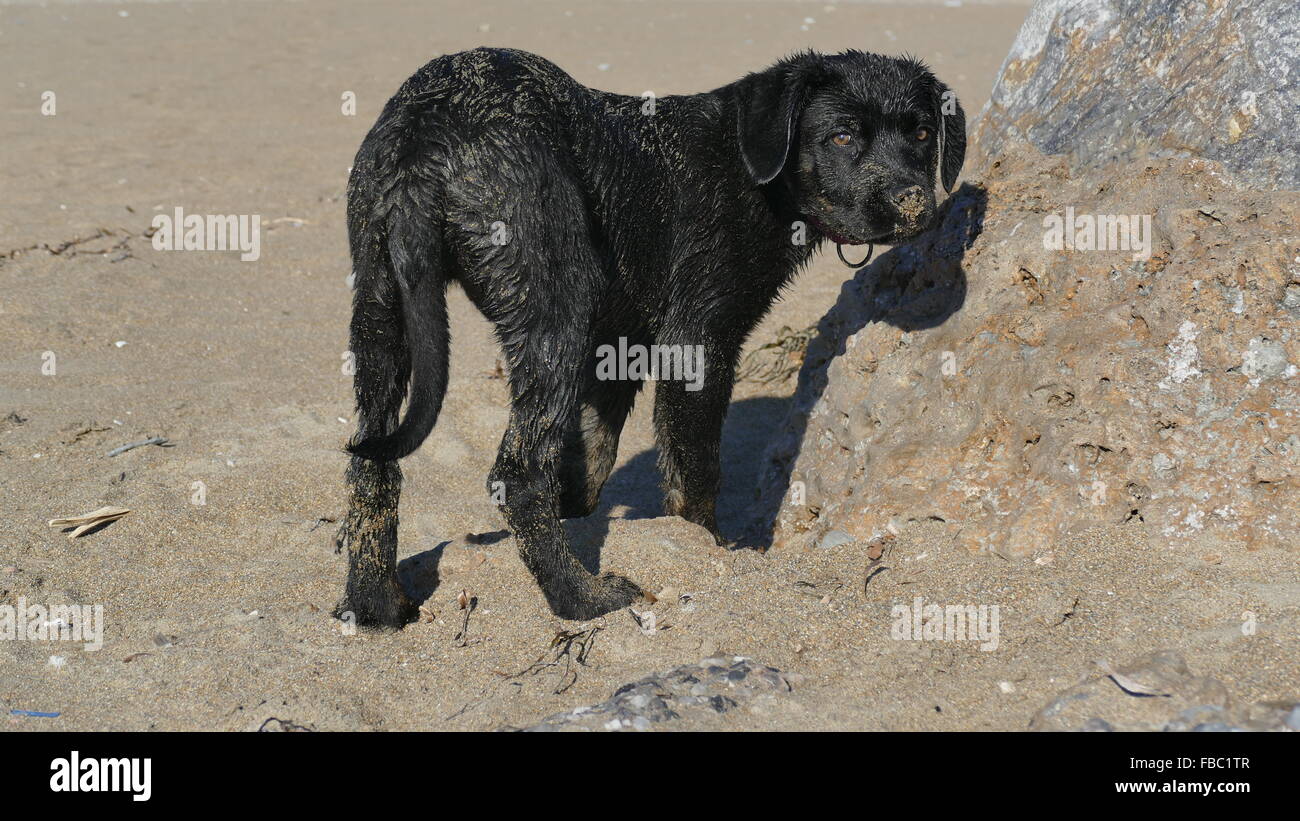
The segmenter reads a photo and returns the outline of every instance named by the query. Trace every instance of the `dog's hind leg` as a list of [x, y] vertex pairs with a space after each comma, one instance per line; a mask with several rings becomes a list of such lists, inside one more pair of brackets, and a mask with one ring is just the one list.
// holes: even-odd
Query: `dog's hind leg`
[[334, 615], [345, 622], [365, 627], [396, 629], [416, 619], [419, 607], [405, 595], [396, 577], [396, 562], [398, 511], [402, 474], [396, 462], [375, 462], [353, 456], [346, 474], [349, 497], [348, 513], [337, 537], [338, 548], [348, 552], [348, 572], [345, 595], [335, 608]]
[[[408, 418], [417, 411], [422, 391], [433, 419], [437, 416], [446, 382], [448, 336], [444, 282], [434, 269], [440, 249], [437, 242], [409, 229], [398, 217], [381, 226], [371, 223], [372, 211], [364, 196], [365, 175], [349, 197], [349, 231], [353, 257], [354, 297], [349, 341], [355, 369], [354, 383], [359, 429], [349, 447], [356, 453], [368, 442], [379, 442], [399, 431], [398, 417], [413, 365], [427, 371], [416, 376]], [[419, 610], [402, 589], [396, 575], [398, 509], [403, 475], [394, 456], [385, 457], [353, 455], [345, 476], [349, 495], [348, 511], [337, 538], [338, 549], [347, 549], [348, 572], [344, 596], [335, 609], [336, 617], [361, 626], [394, 629], [415, 620]], [[401, 253], [401, 265], [393, 266], [393, 248]], [[408, 254], [402, 246], [420, 248]], [[432, 427], [432, 419], [418, 425]]]
[[[348, 511], [336, 539], [339, 549], [348, 551], [348, 573], [344, 597], [335, 608], [335, 617], [365, 627], [397, 628], [415, 619], [416, 607], [403, 592], [396, 578], [398, 509], [403, 475], [396, 461], [375, 461], [353, 455], [346, 472]], [[391, 313], [397, 308], [395, 299], [385, 307], [373, 288], [362, 283], [358, 275], [356, 303], [351, 329], [351, 343], [355, 366], [355, 389], [360, 431], [383, 434], [393, 430], [405, 391], [409, 363], [401, 335], [401, 318]]]
[[[374, 461], [353, 455], [347, 468], [348, 510], [337, 539], [339, 549], [348, 551], [348, 572], [344, 597], [335, 608], [335, 617], [360, 626], [396, 629], [416, 618], [417, 608], [402, 591], [396, 576], [398, 509], [403, 475], [396, 461]], [[350, 337], [355, 370], [354, 383], [360, 435], [383, 435], [393, 431], [406, 389], [409, 359], [402, 335], [402, 323], [396, 290], [386, 292], [382, 282], [368, 281], [363, 271], [356, 271], [354, 309]]]

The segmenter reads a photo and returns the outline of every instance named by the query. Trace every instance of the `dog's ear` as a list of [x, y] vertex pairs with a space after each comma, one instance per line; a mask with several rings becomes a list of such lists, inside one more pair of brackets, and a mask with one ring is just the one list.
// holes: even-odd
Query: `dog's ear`
[[785, 62], [763, 72], [750, 75], [740, 82], [737, 95], [738, 111], [737, 123], [740, 152], [747, 171], [756, 184], [765, 184], [775, 178], [783, 168], [792, 143], [799, 119], [818, 65], [816, 55], [808, 54], [794, 61]]
[[937, 173], [945, 191], [950, 194], [964, 164], [966, 148], [966, 123], [964, 111], [954, 92], [941, 82], [937, 84], [936, 104], [938, 109], [940, 126], [938, 135], [937, 154]]

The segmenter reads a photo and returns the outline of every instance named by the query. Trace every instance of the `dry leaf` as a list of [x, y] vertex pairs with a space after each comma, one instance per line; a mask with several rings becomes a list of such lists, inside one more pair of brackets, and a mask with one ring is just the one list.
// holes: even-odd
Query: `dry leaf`
[[870, 560], [878, 560], [883, 556], [886, 549], [895, 537], [891, 532], [882, 536], [872, 540], [867, 549], [867, 555]]
[[100, 525], [116, 521], [129, 513], [130, 509], [111, 506], [105, 506], [89, 513], [78, 516], [50, 519], [47, 525], [54, 527], [76, 526], [68, 538], [75, 538]]

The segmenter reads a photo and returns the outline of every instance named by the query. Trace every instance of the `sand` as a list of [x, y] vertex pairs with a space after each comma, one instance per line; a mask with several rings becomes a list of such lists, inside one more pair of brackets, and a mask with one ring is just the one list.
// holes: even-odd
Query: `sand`
[[[594, 565], [623, 572], [662, 595], [650, 635], [625, 611], [590, 624], [563, 623], [548, 612], [482, 486], [507, 417], [507, 396], [488, 327], [458, 290], [451, 297], [453, 360], [448, 398], [435, 434], [406, 462], [400, 552], [404, 582], [426, 602], [427, 620], [394, 634], [348, 634], [328, 615], [346, 572], [332, 539], [344, 506], [342, 444], [353, 428], [349, 377], [344, 373], [349, 294], [342, 197], [352, 154], [389, 94], [431, 56], [485, 44], [526, 48], [550, 57], [586, 84], [627, 93], [679, 93], [712, 89], [798, 48], [855, 48], [924, 56], [973, 114], [980, 109], [1024, 12], [1024, 5], [838, 4], [775, 2], [350, 3], [334, 2], [65, 4], [0, 6], [0, 449], [0, 603], [103, 605], [104, 648], [90, 652], [71, 642], [0, 641], [0, 707], [61, 713], [58, 718], [0, 718], [10, 730], [256, 730], [273, 717], [314, 729], [490, 729], [531, 724], [550, 714], [602, 700], [628, 680], [720, 653], [742, 654], [796, 676], [793, 693], [670, 723], [678, 729], [1021, 729], [1051, 695], [1096, 671], [1092, 661], [1177, 646], [1196, 672], [1217, 675], [1244, 701], [1296, 695], [1293, 639], [1300, 600], [1294, 554], [1267, 551], [1196, 566], [1125, 534], [1100, 531], [1060, 550], [1054, 567], [1010, 567], [971, 557], [922, 529], [898, 540], [884, 571], [863, 588], [866, 545], [727, 553], [694, 525], [660, 516], [648, 401], [637, 407], [597, 514], [568, 524], [576, 548]], [[726, 427], [720, 522], [738, 533], [752, 520], [756, 464], [795, 382], [739, 385]], [[975, 643], [894, 641], [890, 609], [919, 595], [936, 602], [1002, 601], [1000, 649], [984, 653]], [[237, 252], [157, 252], [143, 236], [155, 213], [261, 214], [261, 259], [242, 263]], [[825, 250], [754, 335], [750, 348], [818, 320], [850, 274]], [[107, 505], [133, 512], [74, 541], [45, 522]], [[597, 628], [584, 666], [546, 665], [556, 632]], [[109, 457], [110, 448], [154, 436], [171, 441]], [[1239, 629], [1242, 610], [1261, 613], [1259, 633], [1247, 639]], [[478, 600], [465, 635], [457, 598], [462, 590]], [[41, 116], [43, 91], [55, 92], [56, 115]], [[342, 114], [345, 92], [355, 93], [356, 116]]]

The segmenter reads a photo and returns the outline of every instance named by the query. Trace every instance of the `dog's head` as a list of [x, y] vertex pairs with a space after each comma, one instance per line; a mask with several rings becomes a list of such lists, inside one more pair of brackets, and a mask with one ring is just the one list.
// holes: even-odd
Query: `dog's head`
[[935, 188], [936, 178], [950, 192], [963, 165], [966, 142], [964, 112], [953, 93], [920, 61], [851, 51], [829, 56], [807, 53], [792, 57], [761, 73], [750, 75], [738, 85], [738, 137], [745, 168], [756, 183], [766, 184], [783, 175], [793, 191], [798, 211], [831, 240], [843, 244], [898, 243], [928, 230], [936, 212]]

